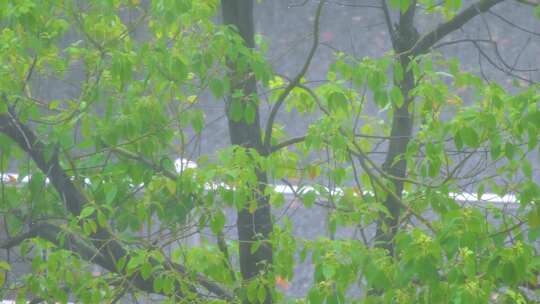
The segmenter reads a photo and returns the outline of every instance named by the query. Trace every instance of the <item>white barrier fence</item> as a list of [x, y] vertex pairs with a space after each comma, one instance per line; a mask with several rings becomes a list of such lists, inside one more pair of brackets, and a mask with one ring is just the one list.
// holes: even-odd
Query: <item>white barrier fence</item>
[[[485, 193], [478, 197], [478, 195], [473, 193], [467, 193], [463, 192], [461, 193], [450, 193], [450, 196], [454, 198], [456, 201], [465, 203], [482, 203], [505, 204], [517, 204], [518, 201], [515, 195], [509, 194], [502, 196], [492, 193]], [[279, 184], [274, 186], [277, 193], [281, 193], [288, 196], [304, 193], [308, 191], [316, 191], [312, 186], [304, 186], [300, 187], [296, 186], [282, 185]], [[0, 180], [5, 183], [16, 185], [20, 183], [25, 184], [29, 182], [31, 178], [30, 174], [21, 178], [18, 173], [0, 173]], [[193, 169], [197, 168], [197, 164], [192, 161], [184, 159], [176, 159], [174, 163], [176, 171], [179, 172], [188, 168]], [[337, 188], [331, 192], [338, 194], [343, 192], [341, 189]], [[208, 185], [207, 189], [215, 189], [217, 185]], [[84, 182], [87, 184], [91, 184], [89, 179], [85, 177]], [[44, 182], [49, 183], [48, 177]]]

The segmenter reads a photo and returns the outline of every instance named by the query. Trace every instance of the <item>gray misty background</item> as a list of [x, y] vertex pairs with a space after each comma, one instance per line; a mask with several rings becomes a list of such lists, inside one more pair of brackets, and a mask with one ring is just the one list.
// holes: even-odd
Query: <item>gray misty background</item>
[[[322, 44], [319, 48], [306, 77], [308, 81], [325, 80], [328, 66], [333, 61], [335, 49], [358, 57], [379, 57], [391, 50], [390, 39], [379, 5], [378, 1], [330, 0], [324, 9], [320, 27]], [[316, 1], [308, 1], [302, 6], [303, 0], [262, 0], [255, 5], [255, 20], [256, 32], [264, 37], [269, 46], [267, 57], [277, 73], [293, 76], [297, 73], [304, 61], [311, 43], [312, 26]], [[448, 41], [459, 39], [494, 39], [497, 43], [500, 57], [517, 68], [526, 69], [540, 68], [540, 21], [534, 18], [531, 8], [508, 1], [495, 7], [492, 11], [475, 18], [464, 27], [443, 40]], [[203, 154], [213, 154], [216, 150], [230, 145], [223, 102], [214, 100], [209, 95], [199, 106], [205, 110], [207, 125], [193, 151], [193, 158]], [[464, 68], [510, 88], [512, 77], [490, 64], [471, 43], [460, 43], [439, 49], [447, 57], [456, 57]], [[326, 211], [321, 208], [304, 209], [300, 207], [293, 207], [288, 213], [297, 235], [310, 238], [325, 235]], [[78, 91], [77, 81], [83, 78], [83, 71], [75, 69], [66, 76], [67, 81], [52, 79], [34, 79], [34, 94], [45, 100], [76, 96]], [[282, 110], [277, 120], [291, 137], [305, 134], [309, 124], [318, 118], [302, 116]], [[307, 264], [299, 265], [294, 279], [286, 293], [293, 296], [300, 296], [305, 294], [312, 281], [312, 270]], [[422, 10], [418, 11], [417, 26], [422, 34], [444, 20], [439, 16], [422, 16]], [[499, 66], [504, 66], [491, 44], [481, 44], [484, 51]], [[28, 271], [28, 264], [20, 262], [11, 275], [15, 276]], [[534, 81], [540, 81], [540, 70], [519, 74]], [[500, 15], [530, 32], [523, 31], [512, 26], [494, 14]], [[262, 123], [266, 120], [269, 108], [268, 104], [262, 104]], [[533, 156], [535, 173], [538, 178], [538, 157]], [[9, 254], [10, 259], [17, 259], [17, 253], [13, 249]], [[0, 258], [5, 259], [8, 253], [2, 249]], [[77, 37], [66, 37], [67, 43]], [[234, 223], [234, 216], [231, 212], [230, 222]], [[339, 231], [347, 235], [353, 231]], [[372, 115], [381, 115], [373, 111]], [[145, 33], [138, 33], [142, 38]], [[395, 13], [392, 18], [398, 19]], [[465, 6], [471, 1], [466, 1]]]

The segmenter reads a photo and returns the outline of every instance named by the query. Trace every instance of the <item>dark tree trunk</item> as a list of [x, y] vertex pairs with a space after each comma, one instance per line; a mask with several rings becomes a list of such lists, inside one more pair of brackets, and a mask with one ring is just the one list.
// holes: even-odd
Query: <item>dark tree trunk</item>
[[383, 223], [378, 225], [377, 230], [376, 239], [380, 246], [387, 249], [392, 256], [394, 253], [394, 238], [398, 230], [401, 211], [400, 202], [397, 200], [402, 198], [404, 184], [403, 180], [406, 176], [407, 167], [404, 159], [399, 157], [405, 153], [412, 134], [413, 124], [413, 118], [410, 112], [410, 106], [413, 100], [409, 93], [415, 87], [415, 82], [412, 70], [407, 68], [413, 57], [406, 52], [413, 48], [419, 38], [418, 30], [414, 27], [413, 21], [415, 12], [413, 3], [408, 11], [404, 13], [400, 16], [400, 21], [394, 29], [393, 44], [394, 49], [397, 54], [402, 54], [398, 60], [404, 73], [403, 80], [395, 84], [398, 85], [404, 98], [404, 104], [400, 107], [394, 107], [394, 112], [388, 150], [382, 169], [386, 174], [396, 178], [391, 178], [393, 189], [396, 196], [388, 195], [385, 201], [385, 206], [388, 210], [391, 216], [384, 216]]
[[[262, 194], [267, 183], [267, 172], [257, 171], [259, 189], [254, 190], [253, 196], [257, 198], [258, 207], [252, 214], [246, 207], [238, 212], [237, 223], [239, 246], [240, 269], [244, 280], [250, 280], [265, 270], [267, 266], [272, 266], [272, 248], [267, 241], [272, 229], [272, 223], [270, 206], [267, 197]], [[224, 23], [234, 25], [237, 29], [248, 47], [254, 48], [253, 0], [221, 0], [223, 19]], [[231, 144], [255, 149], [262, 153], [262, 144], [259, 109], [256, 104], [256, 115], [253, 123], [249, 124], [245, 120], [235, 121], [229, 116], [229, 109], [233, 96], [227, 96], [226, 107]], [[249, 75], [249, 71], [237, 71], [233, 62], [229, 64], [231, 70], [230, 74], [234, 89], [242, 89], [245, 97], [256, 93], [256, 81], [254, 77]], [[251, 253], [252, 243], [258, 240], [257, 235], [262, 237], [263, 243], [256, 252]], [[268, 288], [265, 303], [272, 303], [271, 289]], [[254, 102], [243, 98], [243, 102]]]
[[412, 133], [413, 125], [413, 118], [409, 110], [413, 108], [410, 106], [413, 101], [409, 93], [416, 86], [412, 70], [407, 69], [409, 64], [414, 58], [427, 52], [439, 41], [451, 33], [457, 30], [475, 17], [487, 11], [505, 0], [484, 0], [476, 2], [464, 9], [450, 20], [440, 24], [431, 31], [420, 36], [414, 25], [414, 20], [417, 0], [413, 0], [406, 12], [400, 13], [399, 21], [396, 25], [392, 24], [391, 17], [386, 2], [382, 0], [382, 7], [391, 37], [394, 50], [399, 56], [399, 62], [404, 73], [404, 79], [397, 84], [400, 88], [405, 100], [402, 107], [394, 107], [394, 116], [392, 120], [391, 138], [383, 169], [386, 174], [396, 177], [391, 179], [396, 196], [389, 195], [385, 201], [385, 205], [391, 216], [382, 215], [382, 220], [377, 227], [376, 238], [378, 246], [388, 249], [390, 254], [394, 255], [394, 238], [398, 230], [401, 205], [397, 199], [401, 199], [404, 185], [403, 180], [406, 175], [406, 161], [401, 159], [396, 162], [396, 158], [405, 153]]

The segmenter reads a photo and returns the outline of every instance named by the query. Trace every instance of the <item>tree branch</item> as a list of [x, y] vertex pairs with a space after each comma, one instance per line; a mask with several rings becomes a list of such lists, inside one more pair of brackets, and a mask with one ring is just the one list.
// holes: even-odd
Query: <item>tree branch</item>
[[387, 29], [389, 33], [393, 47], [395, 48], [396, 38], [396, 34], [394, 29], [393, 26], [390, 14], [386, 0], [381, 0], [382, 8], [385, 20], [386, 26], [387, 24]]
[[[34, 225], [27, 231], [9, 239], [0, 245], [0, 248], [7, 249], [18, 246], [24, 241], [29, 239], [38, 237], [46, 240], [56, 245], [77, 253], [85, 260], [91, 262], [101, 265], [106, 263], [103, 256], [92, 246], [82, 240], [74, 234], [63, 229], [55, 225], [48, 223], [40, 223], [35, 225]], [[63, 233], [66, 237], [62, 245], [58, 238]]]
[[366, 159], [373, 168], [377, 169], [376, 164], [372, 163], [371, 159], [365, 154], [357, 144], [353, 141], [353, 145], [358, 151], [348, 150], [358, 157], [360, 164], [362, 168], [368, 175], [384, 192], [393, 197], [400, 206], [402, 208], [406, 210], [416, 217], [422, 223], [432, 231], [437, 231], [431, 224], [428, 219], [413, 210], [412, 207], [404, 203], [401, 198], [380, 179], [377, 175], [372, 172], [370, 168], [365, 162]]
[[[58, 159], [58, 150], [56, 149], [50, 158], [46, 158], [48, 148], [46, 144], [37, 138], [36, 134], [27, 126], [19, 121], [13, 108], [9, 108], [7, 112], [0, 115], [0, 132], [9, 137], [18, 144], [21, 149], [31, 157], [41, 171], [47, 176], [65, 204], [69, 212], [75, 216], [79, 215], [84, 205], [89, 201], [82, 190], [76, 186], [61, 166]], [[117, 241], [110, 231], [102, 227], [98, 227], [96, 233], [92, 234], [91, 238], [94, 246], [104, 258], [94, 262], [111, 272], [119, 273], [115, 263], [121, 258], [126, 257], [128, 261], [130, 258], [122, 244]], [[225, 299], [232, 299], [232, 296], [218, 285], [199, 275], [197, 277], [197, 283], [218, 297]], [[153, 293], [153, 276], [145, 281], [139, 274], [133, 275], [133, 282], [136, 287], [146, 292]], [[187, 275], [188, 271], [181, 265], [176, 264], [171, 266], [165, 265], [165, 267], [183, 274]], [[124, 274], [121, 270], [120, 274]], [[177, 291], [181, 294], [181, 290]]]
[[539, 5], [540, 5], [540, 1], [536, 0], [515, 0], [519, 3], [529, 6], [535, 7]]
[[162, 173], [166, 177], [174, 181], [178, 178], [178, 173], [168, 170], [162, 166], [155, 163], [137, 154], [125, 149], [118, 147], [110, 147], [109, 150], [114, 152], [129, 159], [134, 160], [152, 169], [157, 173]]
[[423, 35], [413, 47], [404, 53], [414, 56], [422, 54], [428, 51], [436, 43], [452, 32], [460, 28], [465, 24], [478, 15], [487, 11], [496, 5], [504, 1], [505, 0], [480, 0], [459, 13], [452, 19], [439, 25], [432, 31]]
[[278, 98], [278, 99], [272, 108], [265, 128], [265, 135], [263, 147], [266, 153], [270, 153], [271, 140], [274, 122], [278, 111], [281, 106], [292, 90], [299, 84], [301, 79], [306, 73], [310, 65], [316, 51], [317, 47], [319, 43], [319, 30], [320, 18], [325, 1], [321, 0], [317, 8], [314, 23], [314, 34], [312, 45], [308, 55], [301, 70], [295, 77], [287, 86]]
[[300, 137], [295, 137], [284, 141], [273, 146], [272, 147], [270, 151], [272, 153], [277, 151], [288, 146], [296, 144], [304, 141], [306, 137], [307, 136], [298, 136]]
[[[286, 140], [277, 144], [272, 146], [271, 151], [271, 152], [275, 152], [283, 148], [302, 142], [305, 140], [306, 136], [297, 136], [299, 137], [294, 137]], [[380, 140], [389, 140], [399, 138], [403, 138], [405, 137], [397, 136], [382, 136], [374, 135], [358, 134], [354, 134], [354, 137]]]
[[493, 12], [491, 11], [490, 11], [487, 13], [496, 17], [502, 21], [510, 26], [518, 29], [526, 33], [540, 37], [540, 32], [536, 32], [528, 29], [515, 23], [501, 15]]

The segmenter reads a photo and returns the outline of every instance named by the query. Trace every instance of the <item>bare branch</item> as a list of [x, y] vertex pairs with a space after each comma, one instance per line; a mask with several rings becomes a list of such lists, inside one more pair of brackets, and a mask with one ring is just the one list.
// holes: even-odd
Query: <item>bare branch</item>
[[300, 137], [295, 137], [284, 141], [273, 146], [272, 147], [270, 152], [272, 153], [277, 151], [288, 146], [290, 146], [304, 141], [306, 137], [307, 136], [298, 136]]
[[[305, 140], [306, 136], [297, 136], [299, 137], [294, 137], [286, 140], [273, 146], [272, 145], [271, 152], [275, 152], [283, 148], [302, 142]], [[404, 138], [401, 136], [380, 136], [374, 135], [358, 134], [353, 135], [358, 138], [362, 138], [383, 140], [389, 140], [399, 138]]]
[[451, 33], [460, 28], [476, 16], [487, 11], [496, 5], [504, 1], [505, 0], [480, 0], [459, 13], [452, 19], [437, 26], [435, 29], [428, 33], [423, 35], [413, 47], [404, 53], [416, 56], [426, 52], [439, 41]]
[[172, 180], [176, 180], [178, 176], [175, 172], [165, 169], [161, 164], [157, 164], [135, 153], [119, 147], [110, 147], [109, 149], [114, 152], [129, 159], [135, 160], [136, 161], [152, 169], [157, 173], [162, 173], [166, 177]]
[[386, 0], [381, 0], [382, 8], [385, 20], [387, 27], [391, 40], [392, 44], [394, 47], [395, 49], [396, 34], [394, 29], [393, 26], [389, 10], [387, 5]]
[[507, 24], [524, 32], [540, 37], [540, 32], [538, 32], [532, 31], [526, 28], [515, 23], [501, 15], [491, 11], [488, 11], [488, 13], [498, 18]]
[[[390, 196], [393, 197], [400, 206], [402, 208], [406, 210], [412, 214], [418, 219], [427, 227], [432, 231], [437, 231], [431, 224], [428, 219], [413, 210], [412, 207], [403, 202], [401, 198], [381, 180], [381, 178], [372, 172], [370, 166], [364, 161], [366, 160], [372, 162], [369, 157], [365, 154], [357, 144], [354, 141], [352, 142], [355, 147], [357, 151], [349, 150], [349, 151], [358, 156], [359, 162], [362, 168], [370, 178], [372, 180], [386, 193]], [[378, 169], [375, 163], [371, 163], [371, 168]]]
[[267, 154], [270, 150], [271, 140], [273, 127], [276, 116], [279, 109], [292, 90], [299, 84], [301, 79], [306, 73], [310, 65], [316, 51], [317, 47], [319, 43], [319, 30], [320, 18], [325, 1], [320, 1], [320, 2], [317, 8], [314, 23], [314, 33], [313, 42], [308, 55], [301, 70], [295, 77], [287, 86], [278, 98], [278, 99], [272, 108], [266, 125], [265, 131], [265, 135], [263, 147]]
[[486, 61], [498, 70], [518, 79], [523, 81], [529, 84], [537, 84], [537, 82], [533, 80], [523, 77], [515, 73], [511, 70], [508, 70], [503, 67], [499, 65], [481, 48], [477, 42], [472, 41], [473, 44], [478, 51], [482, 58], [486, 59]]
[[[526, 69], [516, 68], [514, 63], [513, 67], [503, 58], [496, 41], [489, 39], [477, 39], [463, 38], [465, 39], [451, 40], [453, 41], [442, 42], [432, 47], [434, 49], [436, 49], [451, 45], [462, 43], [469, 43], [473, 44], [476, 48], [480, 48], [479, 43], [483, 43], [492, 44], [495, 55], [507, 70], [508, 71], [504, 71], [511, 76], [516, 76], [508, 73], [517, 72], [534, 72], [539, 69]], [[482, 55], [488, 56], [485, 52], [482, 52]], [[521, 50], [520, 55], [521, 53], [524, 49]], [[502, 70], [502, 67], [498, 68]]]
[[540, 5], [540, 1], [536, 0], [515, 0], [519, 3], [529, 6], [535, 7], [539, 5]]
[[[327, 0], [328, 3], [334, 5], [343, 7], [362, 8], [366, 8], [381, 9], [381, 7], [376, 5], [368, 4], [353, 4], [337, 1]], [[309, 1], [310, 0], [305, 0], [297, 4], [296, 3], [290, 4], [287, 6], [290, 8], [301, 7], [306, 5]]]
[[[34, 225], [27, 231], [7, 240], [5, 243], [0, 244], [0, 248], [7, 249], [15, 247], [19, 245], [24, 241], [29, 239], [38, 237], [46, 240], [56, 245], [75, 252], [81, 256], [84, 260], [98, 264], [107, 264], [100, 252], [90, 245], [79, 238], [74, 234], [55, 225], [48, 223], [40, 223], [35, 225]], [[64, 242], [59, 242], [59, 236], [64, 234], [65, 238]]]
[[460, 39], [442, 42], [435, 45], [431, 48], [436, 49], [442, 48], [444, 47], [462, 43], [471, 43], [475, 42], [490, 43], [495, 43], [491, 40], [487, 39], [477, 39], [463, 38], [465, 39]]

